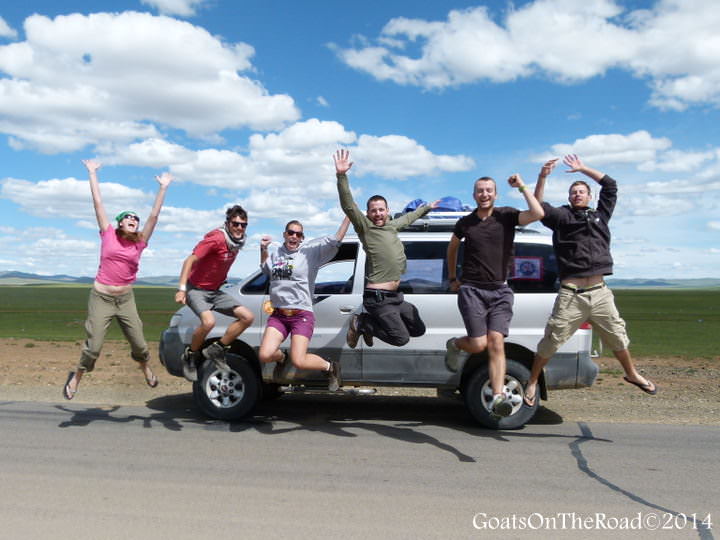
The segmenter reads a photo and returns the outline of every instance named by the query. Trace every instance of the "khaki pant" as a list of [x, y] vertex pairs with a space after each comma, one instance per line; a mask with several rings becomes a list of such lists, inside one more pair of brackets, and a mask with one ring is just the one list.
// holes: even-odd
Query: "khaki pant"
[[597, 289], [580, 293], [561, 288], [556, 299], [552, 313], [547, 323], [544, 336], [538, 344], [537, 353], [541, 358], [551, 358], [555, 353], [575, 332], [585, 322], [590, 322], [593, 327], [593, 331], [597, 333], [605, 345], [613, 352], [627, 349], [630, 342], [626, 332], [625, 323], [621, 317], [615, 305], [613, 292], [606, 286]]
[[100, 293], [93, 288], [90, 292], [88, 304], [88, 314], [85, 326], [87, 337], [82, 348], [81, 358], [76, 370], [88, 372], [92, 371], [102, 348], [107, 330], [113, 318], [116, 318], [123, 333], [131, 346], [131, 357], [138, 362], [146, 362], [149, 358], [149, 350], [143, 334], [143, 324], [139, 317], [136, 306], [133, 291], [117, 296], [107, 295]]

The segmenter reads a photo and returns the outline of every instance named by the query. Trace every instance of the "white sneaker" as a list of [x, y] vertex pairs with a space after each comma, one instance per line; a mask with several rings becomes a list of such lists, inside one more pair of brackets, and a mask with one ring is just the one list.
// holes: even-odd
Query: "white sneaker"
[[508, 396], [504, 394], [496, 394], [493, 398], [490, 409], [495, 416], [500, 417], [506, 417], [510, 415], [512, 411], [512, 404]]
[[226, 350], [230, 348], [225, 346], [219, 341], [216, 341], [209, 345], [209, 346], [202, 350], [202, 355], [208, 360], [212, 361], [218, 370], [227, 371], [231, 370], [225, 359]]
[[328, 380], [328, 390], [332, 392], [336, 392], [340, 388], [341, 384], [341, 377], [340, 362], [338, 361], [336, 362], [330, 362], [330, 368], [328, 372], [329, 379]]
[[196, 363], [198, 352], [196, 351], [191, 351], [189, 346], [186, 346], [184, 351], [181, 357], [183, 374], [186, 379], [191, 382], [197, 381], [197, 370]]
[[469, 353], [458, 348], [455, 342], [456, 338], [450, 338], [446, 343], [446, 348], [447, 350], [445, 358], [446, 367], [453, 372], [457, 372], [462, 362], [462, 364], [470, 357]]

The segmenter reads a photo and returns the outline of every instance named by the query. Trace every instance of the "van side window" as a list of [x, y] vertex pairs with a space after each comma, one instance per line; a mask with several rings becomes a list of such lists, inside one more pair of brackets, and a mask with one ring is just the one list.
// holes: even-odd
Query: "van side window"
[[243, 286], [241, 290], [241, 294], [246, 295], [261, 295], [266, 294], [268, 285], [268, 279], [266, 275], [261, 273], [254, 278], [244, 286]]
[[550, 293], [557, 292], [559, 285], [557, 263], [552, 246], [542, 244], [526, 243], [515, 243], [514, 248], [514, 256], [511, 260], [510, 265], [508, 283], [515, 292], [536, 293]]
[[343, 243], [336, 256], [331, 261], [320, 268], [317, 274], [315, 282], [315, 295], [338, 294], [351, 294], [355, 275], [355, 269], [358, 246], [358, 243]]
[[405, 241], [404, 246], [407, 259], [407, 268], [401, 279], [399, 291], [408, 294], [448, 294], [446, 256], [448, 243], [435, 241], [431, 242], [415, 241]]

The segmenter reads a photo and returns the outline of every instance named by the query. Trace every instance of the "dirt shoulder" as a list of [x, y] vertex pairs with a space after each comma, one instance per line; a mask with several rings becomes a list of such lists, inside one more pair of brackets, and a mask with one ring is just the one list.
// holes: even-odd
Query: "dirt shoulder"
[[[708, 359], [651, 358], [635, 358], [636, 364], [646, 376], [659, 386], [658, 396], [649, 396], [623, 381], [620, 366], [613, 358], [602, 358], [597, 361], [601, 369], [598, 379], [591, 388], [550, 392], [548, 401], [544, 401], [534, 422], [575, 421], [720, 425], [720, 357]], [[20, 339], [0, 339], [0, 356], [3, 366], [0, 376], [0, 400], [62, 402], [61, 389], [69, 371], [74, 369], [79, 357], [80, 342], [45, 342]], [[119, 340], [106, 343], [95, 371], [84, 377], [80, 389], [73, 402], [107, 405], [142, 405], [159, 396], [186, 394], [191, 391], [190, 383], [167, 374], [154, 355], [151, 364], [162, 382], [158, 388], [151, 389], [145, 385], [143, 377], [130, 358], [128, 344]], [[378, 393], [384, 395], [435, 395], [434, 390], [422, 389], [379, 388]], [[157, 343], [150, 343], [151, 351], [157, 351]]]

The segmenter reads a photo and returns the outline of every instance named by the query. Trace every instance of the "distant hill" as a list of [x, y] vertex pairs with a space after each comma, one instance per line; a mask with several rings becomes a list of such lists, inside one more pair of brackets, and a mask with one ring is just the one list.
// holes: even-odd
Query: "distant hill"
[[611, 278], [606, 280], [609, 286], [613, 288], [674, 288], [678, 289], [691, 288], [715, 288], [720, 287], [720, 279], [714, 278], [688, 279], [613, 279]]
[[[94, 283], [94, 278], [88, 277], [77, 277], [60, 274], [48, 276], [14, 271], [9, 271], [5, 272], [0, 272], [0, 285], [38, 285], [61, 284], [84, 284], [88, 285]], [[136, 285], [155, 286], [169, 286], [174, 287], [177, 283], [177, 276], [158, 276], [140, 279], [135, 282]]]
[[[660, 288], [664, 289], [705, 288], [720, 288], [720, 278], [686, 279], [618, 279], [611, 278], [606, 281], [612, 288]], [[90, 277], [76, 277], [65, 275], [44, 276], [30, 273], [9, 271], [0, 273], [0, 285], [31, 285], [54, 284], [92, 284], [94, 279]], [[161, 286], [176, 287], [178, 275], [158, 276], [145, 277], [135, 282], [136, 285], [153, 286]], [[232, 278], [229, 282], [237, 282], [238, 280]]]

